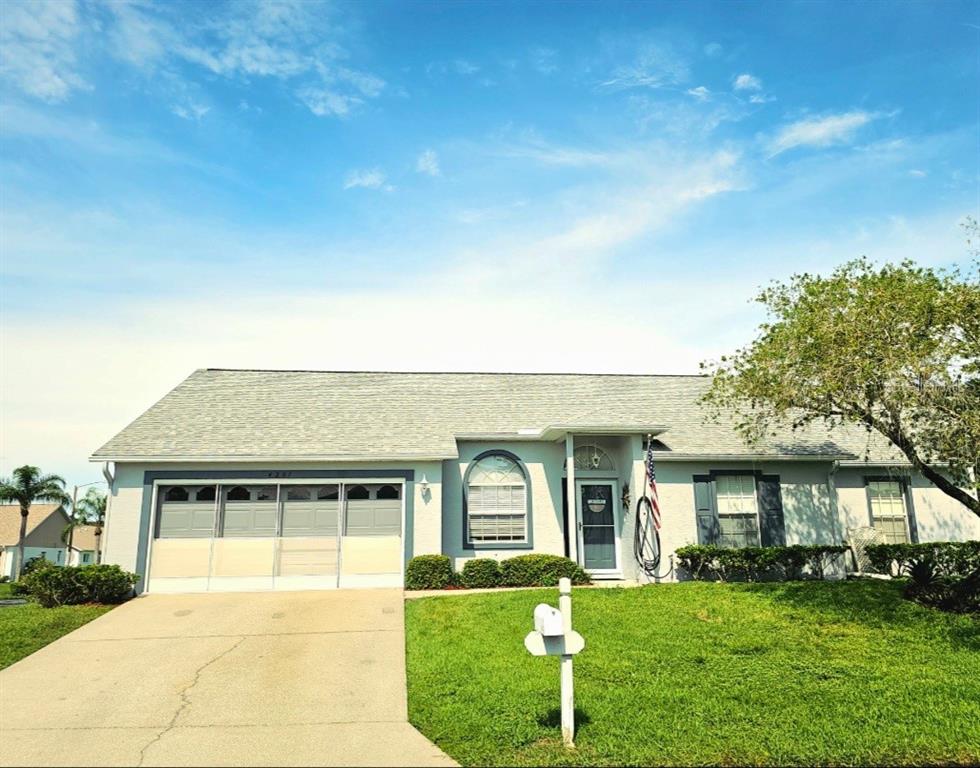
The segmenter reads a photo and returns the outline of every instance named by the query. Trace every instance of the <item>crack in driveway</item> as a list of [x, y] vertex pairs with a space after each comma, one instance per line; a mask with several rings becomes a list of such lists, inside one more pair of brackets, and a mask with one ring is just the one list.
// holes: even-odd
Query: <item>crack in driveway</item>
[[236, 642], [207, 661], [197, 668], [190, 683], [179, 692], [180, 702], [169, 723], [152, 739], [140, 750], [140, 756], [137, 766], [143, 766], [148, 750], [174, 728], [180, 716], [190, 704], [189, 693], [199, 682], [202, 674], [208, 667], [217, 662], [238, 648], [245, 640], [247, 636], [240, 636]]

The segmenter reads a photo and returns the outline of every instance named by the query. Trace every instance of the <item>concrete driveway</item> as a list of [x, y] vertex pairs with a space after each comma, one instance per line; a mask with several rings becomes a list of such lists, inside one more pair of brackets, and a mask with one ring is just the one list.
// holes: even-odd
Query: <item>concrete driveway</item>
[[455, 764], [407, 722], [402, 593], [396, 589], [355, 591], [147, 596], [125, 604], [0, 673], [0, 754], [5, 765], [451, 765]]

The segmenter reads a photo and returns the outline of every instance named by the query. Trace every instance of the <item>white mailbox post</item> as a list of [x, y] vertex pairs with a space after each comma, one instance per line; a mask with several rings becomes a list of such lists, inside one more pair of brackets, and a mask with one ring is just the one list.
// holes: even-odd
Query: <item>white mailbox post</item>
[[557, 655], [561, 657], [560, 667], [561, 681], [561, 717], [563, 741], [567, 747], [574, 747], [574, 704], [573, 681], [573, 656], [585, 648], [585, 639], [571, 628], [571, 580], [563, 577], [559, 582], [559, 610], [545, 604], [539, 604], [534, 611], [534, 630], [525, 637], [524, 643], [529, 652], [534, 656]]

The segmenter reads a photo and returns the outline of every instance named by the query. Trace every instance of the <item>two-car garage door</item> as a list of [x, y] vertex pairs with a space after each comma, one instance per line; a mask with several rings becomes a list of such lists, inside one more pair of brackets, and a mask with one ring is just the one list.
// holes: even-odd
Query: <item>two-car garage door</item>
[[153, 537], [148, 568], [149, 592], [181, 592], [188, 591], [294, 589], [401, 585], [402, 557], [401, 533], [405, 487], [400, 483], [316, 482], [303, 484], [167, 484], [157, 487]]

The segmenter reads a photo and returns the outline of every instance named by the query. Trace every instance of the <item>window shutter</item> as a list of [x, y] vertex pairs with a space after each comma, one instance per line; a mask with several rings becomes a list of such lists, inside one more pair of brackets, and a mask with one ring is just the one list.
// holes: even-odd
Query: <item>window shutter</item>
[[759, 506], [760, 528], [760, 537], [762, 546], [785, 546], [786, 541], [784, 517], [781, 496], [780, 480], [778, 476], [761, 476], [757, 483]]
[[713, 492], [711, 476], [694, 476], [694, 491], [699, 544], [706, 545], [717, 544], [720, 536], [720, 527]]

